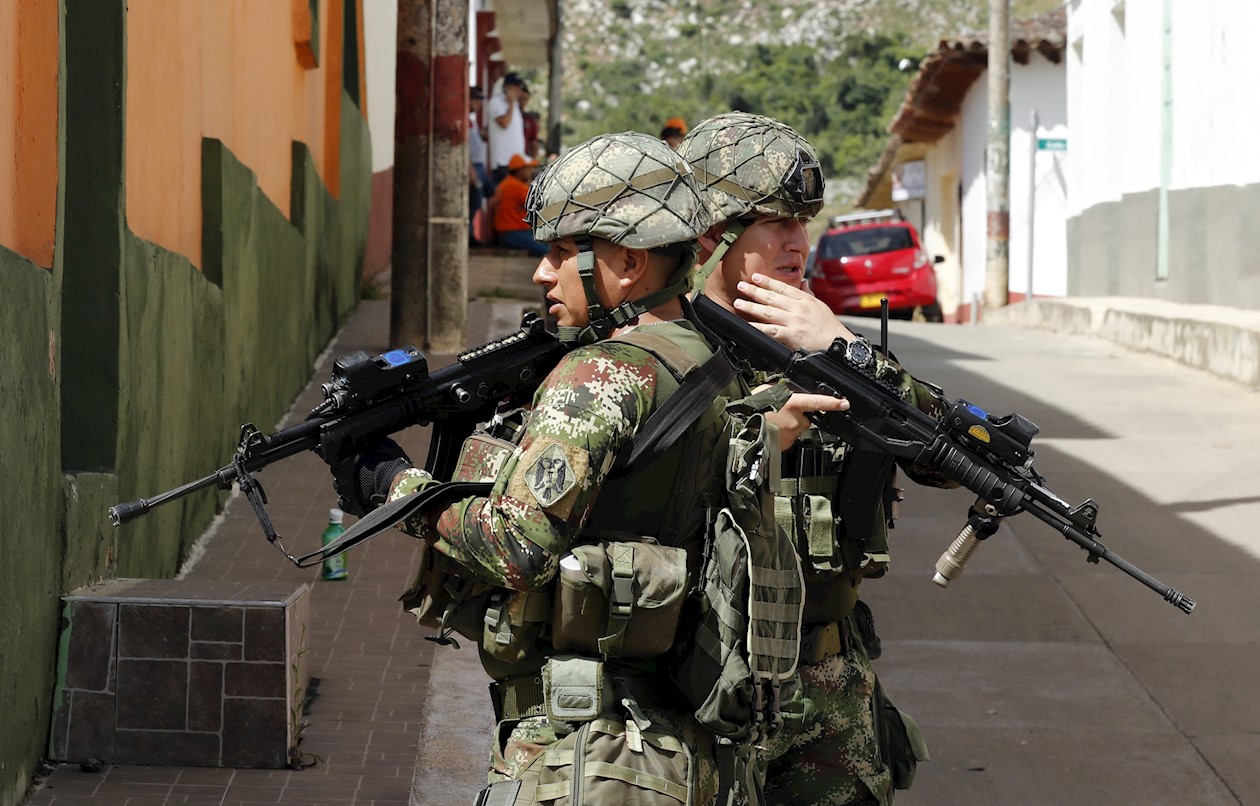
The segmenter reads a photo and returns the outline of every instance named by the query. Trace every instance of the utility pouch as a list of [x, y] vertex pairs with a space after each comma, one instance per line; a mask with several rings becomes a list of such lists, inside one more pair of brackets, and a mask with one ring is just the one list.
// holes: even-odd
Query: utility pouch
[[427, 543], [422, 543], [419, 553], [420, 557], [413, 583], [400, 598], [404, 608], [415, 616], [420, 625], [439, 631], [439, 643], [448, 643], [450, 632], [456, 632], [472, 641], [480, 640], [482, 633], [481, 613], [487, 600], [494, 588], [483, 582], [461, 575], [459, 566], [451, 562]]
[[551, 641], [557, 651], [569, 651], [609, 658], [647, 658], [662, 655], [673, 645], [689, 582], [685, 549], [642, 542], [598, 542], [574, 547], [559, 560], [558, 583], [554, 587]]
[[[404, 608], [413, 614], [421, 625], [439, 631], [439, 642], [446, 642], [452, 630], [473, 641], [481, 640], [484, 631], [482, 615], [495, 588], [483, 582], [461, 574], [459, 567], [434, 550], [431, 544], [423, 542], [412, 586], [400, 597]], [[464, 441], [452, 481], [494, 481], [504, 464], [516, 449], [512, 443], [481, 433], [474, 433]]]
[[800, 652], [804, 586], [800, 564], [792, 541], [777, 528], [772, 492], [778, 487], [779, 456], [776, 430], [759, 414], [752, 415], [732, 438], [727, 483], [728, 507], [713, 510], [706, 536], [705, 558], [698, 593], [702, 601], [691, 648], [674, 670], [679, 689], [695, 710], [695, 717], [713, 736], [734, 742], [755, 741], [778, 730], [786, 703], [798, 700], [797, 662]]
[[603, 714], [609, 699], [613, 696], [611, 679], [606, 675], [603, 661], [583, 657], [559, 655], [548, 658], [543, 670], [543, 689], [546, 713], [557, 733], [568, 732], [572, 729], [563, 723], [588, 722]]
[[877, 735], [883, 760], [890, 771], [892, 783], [895, 789], [908, 789], [912, 786], [919, 762], [930, 760], [927, 745], [916, 722], [907, 715], [899, 711], [889, 698], [881, 685], [877, 683], [874, 703]]
[[480, 432], [476, 432], [467, 437], [463, 445], [452, 477], [452, 481], [495, 481], [504, 465], [517, 448], [513, 443]]
[[694, 768], [690, 750], [674, 735], [640, 728], [633, 720], [602, 718], [586, 723], [549, 748], [531, 768], [526, 778], [531, 779], [536, 771], [535, 800], [548, 806], [688, 806], [695, 802]]
[[536, 648], [548, 616], [548, 595], [539, 591], [513, 591], [495, 588], [488, 598], [482, 619], [483, 623], [481, 646], [483, 653], [494, 659], [510, 665], [519, 663]]

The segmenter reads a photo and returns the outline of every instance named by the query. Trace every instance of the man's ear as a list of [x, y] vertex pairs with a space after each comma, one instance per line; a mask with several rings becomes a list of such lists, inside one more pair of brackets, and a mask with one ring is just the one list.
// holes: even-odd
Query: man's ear
[[697, 239], [701, 249], [699, 257], [699, 262], [703, 263], [716, 249], [721, 237], [724, 233], [727, 227], [727, 222], [721, 222], [712, 226], [703, 234]]
[[649, 250], [628, 247], [625, 251], [625, 262], [621, 270], [618, 274], [618, 283], [623, 287], [629, 288], [636, 284], [648, 271], [651, 260]]

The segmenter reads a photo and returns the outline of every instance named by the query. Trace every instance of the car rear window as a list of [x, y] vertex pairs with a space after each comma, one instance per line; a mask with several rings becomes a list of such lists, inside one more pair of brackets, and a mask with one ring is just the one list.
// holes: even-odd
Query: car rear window
[[821, 239], [819, 246], [819, 257], [826, 259], [867, 255], [912, 248], [914, 247], [909, 230], [905, 227], [890, 226], [864, 229], [825, 235]]

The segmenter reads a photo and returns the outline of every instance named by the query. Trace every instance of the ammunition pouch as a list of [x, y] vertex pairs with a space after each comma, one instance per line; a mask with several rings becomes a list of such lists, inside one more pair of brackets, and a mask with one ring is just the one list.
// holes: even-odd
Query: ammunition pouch
[[684, 549], [645, 542], [600, 542], [574, 547], [560, 559], [558, 581], [554, 588], [551, 634], [552, 645], [559, 652], [571, 651], [608, 658], [648, 658], [662, 655], [673, 646], [689, 583]]
[[523, 592], [494, 588], [484, 599], [485, 603], [482, 618], [482, 633], [480, 637], [483, 660], [490, 659], [509, 666], [519, 664], [536, 651], [539, 638], [543, 635], [548, 617], [548, 595], [540, 591]]
[[930, 760], [927, 745], [917, 724], [914, 720], [896, 708], [881, 685], [877, 680], [875, 695], [875, 715], [877, 739], [883, 761], [890, 771], [892, 783], [895, 789], [908, 789], [912, 786], [919, 762]]
[[811, 429], [783, 455], [780, 491], [775, 503], [776, 520], [796, 541], [802, 558], [808, 558], [805, 571], [807, 580], [824, 579], [837, 574], [881, 576], [888, 564], [887, 532], [895, 515], [895, 504], [901, 500], [901, 490], [893, 485], [895, 466], [890, 458], [867, 451], [858, 451], [843, 443], [827, 443], [818, 429]]
[[605, 717], [586, 722], [548, 748], [524, 774], [525, 786], [532, 787], [536, 803], [552, 806], [621, 806], [628, 804], [647, 806], [689, 806], [695, 802], [695, 771], [690, 748], [673, 733], [645, 728], [635, 718], [621, 719]]
[[[411, 585], [401, 598], [404, 608], [413, 614], [421, 625], [438, 631], [437, 642], [453, 643], [449, 636], [453, 631], [473, 641], [481, 641], [487, 628], [485, 623], [487, 608], [493, 606], [491, 599], [497, 597], [502, 607], [504, 591], [467, 575], [426, 541], [422, 543], [417, 570]], [[452, 481], [494, 481], [503, 465], [516, 448], [512, 443], [477, 432], [464, 441]], [[526, 643], [528, 639], [522, 635], [505, 654], [510, 655]], [[517, 605], [523, 619], [524, 605]]]

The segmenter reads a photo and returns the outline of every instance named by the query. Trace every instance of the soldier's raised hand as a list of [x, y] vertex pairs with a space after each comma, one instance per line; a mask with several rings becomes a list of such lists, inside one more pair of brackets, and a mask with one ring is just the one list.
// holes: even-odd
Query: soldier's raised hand
[[744, 298], [736, 298], [733, 303], [738, 312], [747, 318], [754, 327], [789, 348], [813, 351], [827, 349], [837, 336], [851, 342], [856, 337], [835, 315], [826, 304], [817, 298], [806, 288], [796, 287], [761, 274], [753, 274], [751, 281], [740, 281], [737, 288]]

